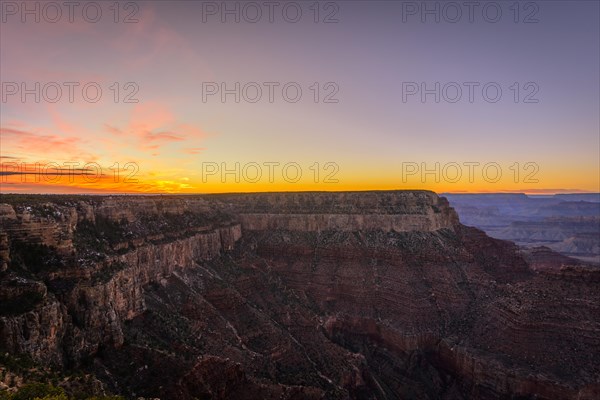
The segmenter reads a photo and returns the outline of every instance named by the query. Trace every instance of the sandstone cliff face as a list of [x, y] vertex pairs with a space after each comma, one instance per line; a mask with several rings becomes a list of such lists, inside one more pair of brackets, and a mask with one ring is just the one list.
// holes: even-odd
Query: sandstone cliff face
[[350, 214], [246, 214], [240, 214], [239, 218], [243, 228], [249, 231], [257, 231], [280, 230], [313, 232], [333, 230], [343, 232], [381, 230], [386, 232], [419, 231], [428, 232], [450, 227], [452, 223], [452, 219], [445, 215], [372, 215]]
[[430, 232], [445, 228], [451, 228], [458, 223], [458, 218], [453, 209], [449, 207], [447, 201], [430, 192], [349, 192], [347, 193], [294, 193], [265, 195], [224, 195], [219, 197], [238, 217], [244, 230], [254, 231], [278, 230], [311, 232], [322, 231], [336, 231], [343, 232], [380, 230], [387, 232], [393, 231], [398, 232], [417, 231]]
[[0, 272], [6, 271], [8, 267], [8, 263], [10, 260], [10, 253], [8, 241], [8, 236], [5, 232], [1, 232], [0, 235]]
[[[260, 233], [258, 253], [269, 260], [269, 265], [288, 286], [307, 295], [327, 318], [324, 324], [328, 336], [345, 347], [371, 356], [366, 359], [380, 372], [371, 379], [381, 383], [386, 396], [411, 397], [406, 386], [423, 390], [427, 381], [440, 381], [439, 386], [449, 391], [455, 390], [454, 384], [462, 386], [459, 391], [466, 397], [493, 398], [511, 395], [529, 396], [534, 394], [543, 399], [594, 398], [585, 393], [595, 387], [600, 370], [596, 361], [600, 330], [598, 308], [600, 297], [593, 270], [567, 276], [557, 276], [558, 270], [542, 274], [533, 274], [511, 245], [492, 241], [471, 230], [457, 227], [455, 232], [384, 234], [380, 233], [363, 236], [344, 235], [333, 240], [325, 234], [320, 237], [271, 233]], [[397, 371], [406, 369], [407, 357], [416, 352], [427, 352], [426, 363], [440, 371], [450, 371], [461, 383], [444, 381], [443, 375], [436, 377], [421, 376], [414, 382], [415, 376], [397, 377]], [[294, 243], [282, 250], [281, 242]], [[416, 397], [429, 398], [423, 393]], [[456, 398], [454, 393], [446, 398]]]
[[[176, 269], [193, 267], [200, 261], [210, 259], [232, 248], [241, 235], [241, 225], [227, 222], [222, 226], [194, 226], [172, 232], [166, 229], [157, 234], [150, 232], [147, 236], [142, 229], [133, 234], [120, 228], [117, 234], [109, 232], [120, 225], [105, 224], [97, 233], [101, 237], [89, 237], [90, 231], [83, 232], [86, 222], [94, 223], [101, 219], [124, 224], [138, 221], [142, 216], [159, 220], [166, 217], [177, 218], [196, 209], [197, 204], [181, 201], [171, 202], [141, 197], [135, 201], [109, 198], [98, 203], [65, 201], [58, 204], [47, 203], [30, 205], [0, 205], [0, 221], [3, 239], [0, 243], [1, 254], [9, 272], [42, 280], [28, 280], [10, 275], [3, 281], [1, 293], [6, 300], [5, 307], [27, 312], [16, 315], [11, 309], [0, 317], [0, 347], [14, 353], [25, 353], [40, 361], [61, 365], [76, 365], [81, 358], [95, 354], [102, 345], [119, 346], [123, 343], [122, 323], [144, 312], [143, 286], [170, 275]], [[37, 291], [26, 294], [16, 294], [10, 287], [22, 287], [37, 284]], [[97, 250], [89, 249], [88, 238], [98, 245]], [[28, 297], [30, 303], [22, 310], [23, 297]], [[9, 241], [14, 253], [11, 261]]]
[[130, 396], [160, 397], [164, 399], [220, 398], [271, 398], [276, 399], [338, 398], [491, 399], [535, 396], [540, 399], [595, 399], [600, 391], [600, 271], [545, 249], [523, 252], [511, 243], [489, 238], [477, 229], [463, 227], [445, 199], [429, 192], [358, 192], [354, 193], [286, 193], [191, 196], [144, 196], [26, 198], [3, 196], [0, 203], [0, 261], [4, 260], [6, 271], [0, 273], [0, 351], [28, 355], [41, 362], [83, 369], [101, 380], [110, 390]]

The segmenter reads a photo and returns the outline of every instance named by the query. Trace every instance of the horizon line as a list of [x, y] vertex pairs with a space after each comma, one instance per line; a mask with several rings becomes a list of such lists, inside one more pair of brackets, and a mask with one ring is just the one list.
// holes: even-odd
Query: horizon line
[[487, 191], [471, 192], [465, 191], [445, 192], [447, 191], [439, 192], [428, 189], [367, 189], [363, 190], [286, 190], [264, 191], [242, 191], [220, 192], [205, 192], [185, 193], [175, 192], [171, 193], [167, 192], [76, 192], [70, 193], [64, 192], [60, 193], [44, 192], [6, 192], [0, 191], [0, 195], [26, 195], [83, 196], [184, 196], [228, 194], [244, 194], [307, 193], [358, 193], [362, 192], [366, 193], [371, 192], [431, 192], [441, 196], [444, 195], [505, 195], [518, 194], [530, 196], [578, 195], [600, 195], [600, 191], [587, 191], [575, 189], [541, 189], [533, 191]]

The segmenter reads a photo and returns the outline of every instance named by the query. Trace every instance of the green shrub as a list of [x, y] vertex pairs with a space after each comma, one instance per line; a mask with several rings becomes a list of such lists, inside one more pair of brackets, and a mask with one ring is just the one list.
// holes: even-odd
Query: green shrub
[[17, 393], [13, 395], [11, 400], [34, 400], [38, 399], [49, 400], [69, 400], [66, 396], [65, 391], [61, 388], [49, 384], [37, 383], [31, 383], [22, 387]]
[[42, 397], [37, 397], [34, 399], [32, 400], [69, 400], [69, 399], [66, 395], [62, 394], [60, 395], [50, 395]]

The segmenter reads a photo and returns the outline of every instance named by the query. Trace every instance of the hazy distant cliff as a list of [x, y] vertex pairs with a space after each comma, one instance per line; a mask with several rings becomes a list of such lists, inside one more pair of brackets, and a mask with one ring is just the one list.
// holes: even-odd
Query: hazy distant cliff
[[528, 196], [524, 194], [453, 194], [448, 196], [452, 205], [459, 213], [462, 221], [465, 225], [478, 227], [492, 237], [513, 241], [523, 246], [532, 247], [546, 246], [565, 255], [600, 264], [600, 194], [588, 193], [584, 194], [568, 194], [549, 196]]
[[1, 196], [0, 204], [0, 353], [26, 354], [38, 362], [53, 364], [58, 372], [75, 366], [94, 377], [96, 391], [172, 399], [213, 398], [415, 398], [419, 399], [496, 398], [534, 395], [541, 399], [593, 399], [600, 393], [600, 317], [600, 272], [548, 251], [521, 253], [514, 245], [487, 237], [480, 231], [462, 226], [446, 200], [430, 192], [353, 192], [349, 193], [282, 193], [187, 196]]

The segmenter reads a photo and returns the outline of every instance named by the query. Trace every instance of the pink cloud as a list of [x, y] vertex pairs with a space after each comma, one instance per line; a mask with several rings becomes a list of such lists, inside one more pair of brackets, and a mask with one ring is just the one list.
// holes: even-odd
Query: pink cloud
[[115, 135], [121, 135], [123, 132], [119, 129], [115, 127], [105, 123], [103, 126], [109, 132]]
[[87, 162], [97, 161], [97, 157], [86, 152], [80, 147], [84, 143], [79, 137], [50, 134], [19, 127], [19, 129], [12, 127], [0, 127], [0, 136], [2, 139], [2, 149], [8, 149], [9, 154], [16, 155], [37, 161], [48, 160], [49, 157], [57, 157], [63, 159], [73, 159], [73, 157], [86, 157]]
[[199, 154], [203, 151], [207, 149], [205, 148], [200, 147], [197, 147], [193, 148], [188, 148], [184, 150], [185, 153], [193, 155]]
[[144, 140], [151, 142], [154, 141], [163, 141], [167, 142], [174, 141], [182, 141], [185, 139], [182, 137], [177, 135], [177, 134], [170, 132], [160, 132], [154, 133], [150, 132], [146, 132]]
[[63, 137], [55, 135], [39, 135], [31, 132], [9, 128], [0, 128], [1, 135], [5, 138], [15, 138], [18, 145], [25, 150], [30, 150], [44, 152], [50, 149], [57, 151], [64, 151], [73, 152], [74, 146], [80, 143], [80, 139], [75, 137]]
[[103, 126], [106, 131], [122, 139], [125, 137], [134, 140], [138, 149], [146, 151], [151, 151], [153, 155], [159, 155], [158, 151], [163, 146], [176, 142], [184, 142], [203, 138], [206, 135], [198, 128], [188, 124], [178, 123], [176, 117], [167, 106], [157, 102], [150, 102], [148, 103], [138, 104], [132, 108], [127, 126], [122, 128], [113, 124], [105, 123]]

